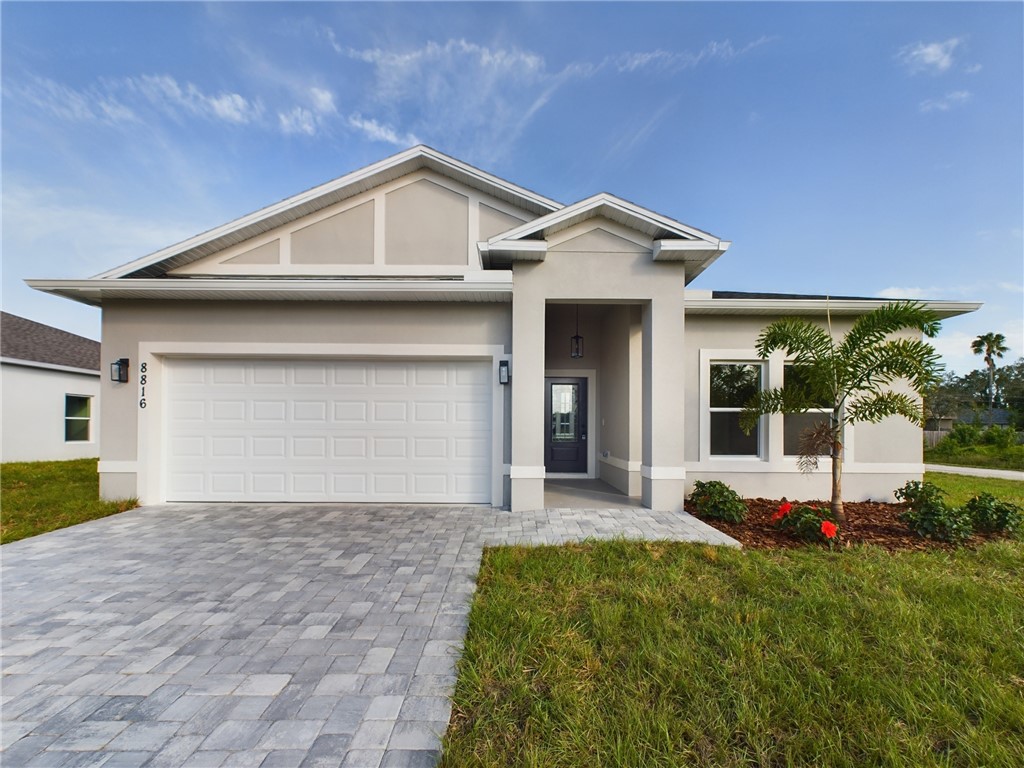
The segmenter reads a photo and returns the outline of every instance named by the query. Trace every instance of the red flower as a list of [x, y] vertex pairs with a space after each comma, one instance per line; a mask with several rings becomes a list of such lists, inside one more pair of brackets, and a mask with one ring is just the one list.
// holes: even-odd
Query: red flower
[[792, 505], [788, 502], [783, 502], [776, 513], [771, 518], [771, 522], [777, 522], [787, 515], [792, 509]]
[[838, 529], [837, 525], [830, 521], [826, 520], [821, 523], [821, 533], [828, 539], [832, 539], [836, 536]]

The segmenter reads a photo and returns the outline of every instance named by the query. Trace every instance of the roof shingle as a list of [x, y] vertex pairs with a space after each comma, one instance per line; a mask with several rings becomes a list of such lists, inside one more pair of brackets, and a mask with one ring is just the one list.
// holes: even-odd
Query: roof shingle
[[0, 357], [99, 371], [100, 367], [100, 342], [5, 312], [0, 312]]

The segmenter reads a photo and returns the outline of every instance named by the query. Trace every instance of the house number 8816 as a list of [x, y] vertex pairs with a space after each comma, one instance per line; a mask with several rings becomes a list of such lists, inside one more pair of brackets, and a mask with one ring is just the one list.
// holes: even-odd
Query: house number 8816
[[140, 392], [139, 409], [145, 409], [147, 405], [145, 397], [145, 387], [147, 383], [147, 363], [143, 362], [140, 366]]

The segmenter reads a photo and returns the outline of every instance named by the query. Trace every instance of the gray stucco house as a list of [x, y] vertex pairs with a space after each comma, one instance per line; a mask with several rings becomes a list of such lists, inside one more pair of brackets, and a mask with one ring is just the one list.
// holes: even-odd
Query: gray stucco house
[[[807, 476], [798, 472], [794, 439], [809, 417], [767, 417], [749, 438], [737, 429], [739, 402], [753, 387], [778, 385], [785, 371], [785, 359], [757, 360], [753, 342], [765, 324], [782, 315], [831, 316], [837, 332], [882, 301], [694, 291], [685, 287], [729, 248], [727, 241], [606, 193], [564, 205], [421, 145], [88, 280], [29, 280], [35, 288], [103, 307], [103, 363], [128, 360], [128, 382], [103, 381], [101, 494], [138, 497], [143, 501], [333, 501], [491, 504], [521, 510], [543, 507], [546, 477], [598, 477], [654, 509], [680, 509], [687, 486], [697, 479], [723, 479], [745, 495], [807, 497], [828, 493], [828, 468]], [[844, 490], [849, 498], [889, 498], [893, 489], [922, 474], [921, 432], [904, 420], [848, 429]], [[929, 302], [942, 318], [974, 310], [977, 303]]]

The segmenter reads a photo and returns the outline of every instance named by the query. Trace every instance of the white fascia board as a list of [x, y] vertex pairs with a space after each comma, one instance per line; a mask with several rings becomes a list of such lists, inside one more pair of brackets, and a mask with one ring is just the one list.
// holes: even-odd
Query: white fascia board
[[514, 241], [502, 240], [497, 242], [482, 244], [481, 256], [497, 254], [517, 260], [524, 260], [539, 261], [545, 258], [547, 251], [547, 242], [543, 240], [532, 240]]
[[384, 300], [400, 300], [429, 294], [466, 295], [465, 301], [479, 300], [472, 295], [486, 295], [508, 301], [512, 293], [512, 278], [510, 270], [487, 271], [488, 277], [463, 280], [406, 279], [402, 280], [374, 279], [293, 279], [209, 278], [167, 279], [163, 278], [62, 280], [58, 279], [30, 279], [25, 281], [31, 288], [95, 306], [101, 305], [104, 299], [131, 298], [186, 298], [219, 300], [233, 295], [260, 300], [300, 300], [313, 294], [344, 300], [349, 295], [358, 295], [361, 301], [372, 295]]
[[[827, 311], [834, 315], [860, 315], [892, 303], [894, 299], [850, 300], [799, 299], [700, 299], [686, 299], [685, 310], [688, 315], [825, 315]], [[969, 313], [978, 310], [983, 304], [979, 302], [923, 301], [924, 306], [943, 319]]]
[[700, 240], [663, 239], [654, 241], [653, 252], [653, 260], [658, 261], [698, 261], [711, 256], [718, 256], [725, 252], [731, 245], [731, 241], [720, 241], [716, 243]]
[[100, 371], [95, 369], [83, 369], [83, 368], [54, 364], [8, 357], [0, 357], [0, 364], [4, 364], [11, 365], [57, 371], [61, 372], [98, 377], [100, 376]]
[[484, 186], [496, 187], [530, 201], [539, 207], [552, 211], [560, 209], [561, 204], [473, 167], [424, 145], [418, 145], [375, 163], [261, 209], [254, 212], [128, 263], [96, 275], [95, 278], [117, 278], [131, 273], [245, 228], [290, 209], [294, 208], [348, 186], [357, 184], [401, 164], [417, 158], [425, 158], [441, 168], [450, 168], [477, 180]]

